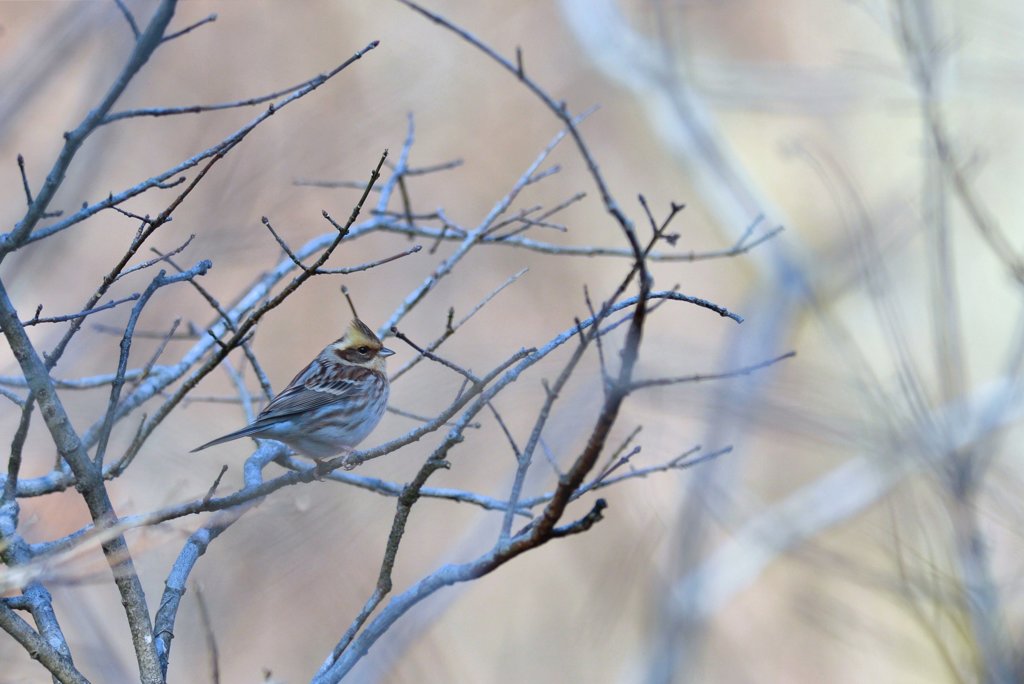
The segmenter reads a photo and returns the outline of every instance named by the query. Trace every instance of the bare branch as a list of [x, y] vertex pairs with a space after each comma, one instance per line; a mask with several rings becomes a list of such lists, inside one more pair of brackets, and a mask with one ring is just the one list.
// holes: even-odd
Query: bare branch
[[19, 153], [17, 156], [17, 161], [25, 195], [26, 195], [26, 200], [27, 206], [31, 207], [33, 200], [32, 195], [27, 177], [25, 166], [25, 161], [23, 155]]
[[[478, 241], [482, 245], [506, 245], [555, 256], [594, 257], [610, 257], [627, 258], [631, 255], [627, 248], [605, 247], [601, 246], [559, 245], [536, 240], [515, 234], [484, 236]], [[780, 225], [751, 241], [739, 246], [735, 245], [726, 249], [705, 251], [653, 252], [648, 256], [649, 260], [657, 262], [693, 262], [736, 257], [747, 253], [781, 233], [784, 229]], [[446, 228], [433, 228], [421, 226], [410, 226], [392, 221], [380, 223], [379, 229], [386, 231], [436, 240], [458, 241], [465, 236]]]
[[25, 243], [46, 211], [56, 192], [64, 180], [66, 172], [78, 150], [84, 142], [98, 126], [132, 79], [158, 47], [176, 7], [176, 0], [162, 0], [145, 30], [139, 37], [124, 67], [100, 102], [87, 115], [77, 128], [65, 134], [64, 145], [45, 182], [27, 212], [11, 232], [0, 236], [0, 262], [12, 251]]
[[168, 42], [184, 35], [206, 24], [211, 23], [217, 20], [218, 16], [215, 12], [206, 17], [172, 34], [166, 35], [161, 42]]
[[[90, 460], [49, 378], [47, 369], [33, 347], [18, 319], [5, 287], [0, 282], [0, 324], [37, 401], [54, 443], [62, 459], [69, 464], [95, 524], [102, 528], [116, 523], [117, 517], [103, 483], [101, 473]], [[102, 547], [123, 601], [142, 678], [146, 682], [157, 682], [161, 679], [152, 640], [152, 629], [143, 590], [123, 536], [119, 535], [103, 543]]]
[[411, 340], [403, 333], [399, 331], [396, 327], [392, 327], [390, 331], [392, 335], [404, 342], [424, 357], [448, 368], [463, 376], [471, 382], [479, 384], [481, 379], [471, 372], [454, 363], [420, 347]]
[[121, 12], [129, 26], [134, 38], [138, 40], [140, 36], [140, 31], [133, 15], [123, 0], [115, 0], [116, 5]]
[[210, 614], [201, 586], [196, 584], [196, 596], [200, 611], [200, 615], [205, 636], [210, 659], [210, 680], [212, 684], [220, 684], [219, 652]]
[[791, 351], [768, 360], [752, 365], [721, 373], [709, 374], [696, 374], [685, 376], [639, 380], [633, 382], [630, 387], [634, 390], [685, 383], [724, 379], [748, 375], [757, 371], [771, 366], [782, 361], [796, 356], [796, 351]]
[[298, 259], [285, 242], [274, 229], [269, 220], [265, 215], [260, 219], [263, 224], [269, 231], [286, 255], [291, 259], [294, 264], [304, 271], [308, 271], [307, 267]]
[[[267, 109], [247, 124], [215, 145], [161, 173], [118, 193], [112, 194], [103, 200], [87, 206], [61, 221], [33, 232], [30, 236], [18, 238], [26, 244], [49, 237], [74, 225], [102, 210], [119, 204], [152, 188], [167, 187], [166, 181], [210, 158], [227, 152], [264, 121], [284, 107], [312, 92], [377, 46], [379, 42], [373, 41], [337, 67], [308, 81], [303, 85], [278, 101], [269, 105]], [[14, 239], [0, 235], [0, 258], [14, 246]], [[164, 4], [174, 4], [172, 0], [164, 0]], [[23, 220], [18, 229], [28, 224]], [[36, 197], [36, 205], [40, 204], [40, 198]], [[30, 226], [35, 226], [36, 218]]]
[[[522, 190], [529, 184], [536, 171], [557, 145], [566, 136], [566, 131], [559, 131], [521, 176], [506, 195], [496, 203], [477, 227], [467, 233], [456, 250], [438, 266], [424, 282], [404, 299], [385, 323], [379, 329], [378, 336], [382, 337], [419, 303], [437, 284], [440, 280], [449, 274], [466, 255], [484, 236], [486, 232], [496, 219], [504, 213]], [[383, 192], [379, 208], [386, 207], [386, 197]]]
[[367, 262], [355, 266], [343, 267], [331, 269], [320, 268], [316, 270], [315, 275], [319, 275], [340, 274], [344, 275], [369, 270], [394, 261], [417, 253], [421, 251], [422, 245], [414, 245], [402, 251], [389, 256]]
[[55, 679], [63, 684], [89, 684], [88, 680], [77, 670], [70, 659], [60, 654], [25, 621], [14, 612], [7, 604], [0, 602], [0, 627], [21, 644], [27, 652], [33, 655], [52, 675]]
[[186, 249], [195, 237], [195, 234], [191, 234], [186, 241], [174, 249], [166, 253], [162, 253], [152, 248], [150, 250], [159, 255], [157, 257], [123, 270], [116, 276], [115, 281], [123, 277], [134, 272], [145, 269], [162, 262], [180, 253]]
[[[461, 320], [453, 324], [454, 309], [449, 309], [447, 321], [443, 334], [424, 348], [428, 351], [433, 352], [438, 348], [450, 337], [498, 294], [525, 274], [528, 269], [524, 268], [511, 276], [474, 306]], [[419, 355], [410, 360], [402, 367], [391, 375], [390, 382], [394, 383], [399, 378], [422, 360], [425, 356]]]
[[[114, 283], [122, 271], [148, 238], [161, 226], [169, 220], [172, 214], [191, 193], [214, 165], [223, 157], [227, 149], [211, 158], [186, 188], [152, 221], [140, 226], [137, 233], [125, 253], [103, 279], [100, 286], [88, 301], [85, 310], [92, 308]], [[81, 327], [82, 321], [77, 319], [46, 358], [47, 369], [52, 369], [60, 359], [67, 346]]]
[[41, 309], [41, 305], [32, 319], [22, 322], [23, 326], [27, 327], [43, 323], [55, 323], [81, 319], [94, 314], [114, 308], [121, 304], [138, 300], [140, 296], [137, 292], [127, 297], [117, 300], [113, 300], [105, 304], [75, 313], [50, 317], [40, 317]]
[[31, 391], [22, 406], [21, 418], [12, 440], [8, 462], [7, 476], [3, 488], [2, 497], [0, 497], [0, 507], [15, 503], [15, 499], [19, 474], [22, 461], [22, 450], [27, 437], [31, 419], [35, 404]]
[[576, 144], [578, 151], [586, 164], [589, 172], [597, 187], [607, 212], [612, 216], [623, 230], [627, 232], [632, 229], [632, 224], [619, 207], [617, 202], [612, 196], [602, 175], [587, 145], [577, 130], [575, 117], [570, 114], [564, 102], [557, 102], [545, 91], [521, 70], [521, 58], [516, 65], [501, 56], [489, 46], [466, 30], [456, 25], [444, 17], [428, 10], [411, 0], [397, 0], [403, 4], [454, 33], [471, 45], [475, 47], [511, 73], [545, 104], [552, 113], [563, 122]]
[[120, 346], [120, 355], [117, 369], [113, 383], [102, 430], [100, 431], [94, 462], [101, 468], [107, 445], [114, 422], [116, 410], [125, 378], [134, 329], [142, 310], [156, 291], [161, 288], [176, 283], [191, 280], [198, 276], [205, 275], [212, 266], [212, 261], [203, 260], [187, 271], [169, 276], [162, 271], [153, 280], [136, 303], [129, 318]]
[[26, 400], [15, 393], [0, 386], [0, 396], [1, 396], [9, 400], [20, 408], [24, 407]]

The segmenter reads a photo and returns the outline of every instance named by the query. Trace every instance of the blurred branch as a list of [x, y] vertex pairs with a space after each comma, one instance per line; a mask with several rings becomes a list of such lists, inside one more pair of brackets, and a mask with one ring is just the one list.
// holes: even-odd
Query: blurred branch
[[202, 19], [180, 30], [165, 36], [161, 41], [165, 43], [171, 41], [189, 33], [194, 30], [202, 26], [217, 20], [217, 14], [213, 13]]
[[134, 38], [138, 40], [140, 36], [140, 32], [134, 16], [123, 0], [115, 0], [116, 5], [128, 24]]
[[913, 75], [918, 89], [924, 123], [932, 145], [934, 154], [972, 224], [998, 260], [1002, 262], [1016, 281], [1024, 286], [1024, 258], [996, 221], [983, 206], [965, 175], [960, 161], [956, 158], [937, 94], [940, 78], [940, 64], [944, 57], [939, 37], [935, 35], [934, 18], [935, 9], [930, 2], [910, 2], [906, 0], [893, 0], [896, 35], [900, 47]]
[[[314, 91], [377, 46], [380, 42], [374, 41], [330, 71], [308, 80], [304, 85], [278, 101], [269, 105], [267, 109], [247, 124], [211, 147], [149, 179], [117, 193], [112, 193], [105, 199], [85, 207], [61, 221], [36, 231], [22, 239], [26, 244], [40, 240], [62, 231], [103, 210], [120, 204], [126, 200], [143, 193], [153, 188], [165, 187], [168, 180], [210, 158], [225, 153], [236, 145], [254, 129], [282, 108]], [[0, 258], [4, 253], [8, 240], [7, 235], [0, 237]], [[36, 204], [40, 203], [40, 198], [36, 197]]]
[[[76, 389], [80, 390], [91, 389], [111, 384], [115, 380], [116, 374], [111, 373], [72, 379], [62, 379], [52, 378], [53, 386], [60, 389]], [[22, 376], [0, 376], [0, 386], [17, 387], [23, 388], [29, 386], [28, 380]], [[132, 380], [142, 378], [142, 369], [130, 369], [125, 372], [125, 379]]]
[[125, 65], [99, 103], [87, 115], [78, 127], [64, 135], [64, 145], [45, 182], [26, 213], [11, 232], [0, 236], [0, 262], [12, 251], [24, 244], [47, 209], [57, 190], [63, 182], [66, 172], [78, 150], [95, 129], [101, 125], [102, 120], [132, 79], [147, 61], [159, 45], [176, 8], [177, 0], [162, 0], [146, 28], [139, 36], [134, 48]]

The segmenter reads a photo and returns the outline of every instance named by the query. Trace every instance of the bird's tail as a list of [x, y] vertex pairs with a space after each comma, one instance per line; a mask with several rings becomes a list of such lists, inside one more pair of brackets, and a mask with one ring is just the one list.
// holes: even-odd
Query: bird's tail
[[264, 425], [253, 424], [234, 432], [225, 435], [210, 441], [198, 447], [192, 449], [190, 453], [194, 453], [205, 449], [209, 447], [217, 445], [243, 437], [255, 434], [265, 427]]

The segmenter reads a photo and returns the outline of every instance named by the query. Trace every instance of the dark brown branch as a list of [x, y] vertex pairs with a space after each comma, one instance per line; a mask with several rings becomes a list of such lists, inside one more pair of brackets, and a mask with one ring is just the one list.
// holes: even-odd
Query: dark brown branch
[[480, 383], [480, 378], [468, 370], [454, 363], [420, 347], [395, 327], [391, 327], [390, 331], [395, 337], [404, 342], [424, 357], [448, 368], [452, 370], [466, 378], [471, 382], [476, 383]]
[[591, 510], [583, 517], [573, 522], [563, 526], [553, 528], [551, 532], [551, 538], [559, 538], [588, 531], [598, 522], [603, 519], [603, 512], [607, 507], [607, 503], [604, 499], [600, 498], [595, 501]]
[[17, 156], [17, 162], [23, 186], [24, 194], [25, 192], [27, 206], [31, 207], [33, 200], [32, 195], [26, 173], [25, 162], [23, 155], [19, 153]]

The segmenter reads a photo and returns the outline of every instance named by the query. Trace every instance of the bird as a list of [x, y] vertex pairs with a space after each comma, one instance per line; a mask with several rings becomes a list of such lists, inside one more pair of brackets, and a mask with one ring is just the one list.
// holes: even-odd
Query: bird
[[191, 451], [195, 452], [246, 436], [276, 440], [319, 462], [343, 453], [349, 453], [372, 432], [384, 414], [389, 394], [389, 384], [384, 360], [395, 352], [385, 346], [372, 330], [356, 317], [350, 323], [342, 337], [328, 345], [262, 410], [253, 422], [243, 428], [212, 440]]

